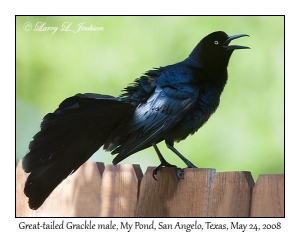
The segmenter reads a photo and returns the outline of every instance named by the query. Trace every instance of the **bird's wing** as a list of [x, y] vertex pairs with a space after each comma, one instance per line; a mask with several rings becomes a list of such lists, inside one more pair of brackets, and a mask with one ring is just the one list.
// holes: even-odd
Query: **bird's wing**
[[[146, 102], [139, 105], [136, 109], [132, 121], [124, 127], [122, 129], [116, 130], [112, 136], [113, 140], [118, 140], [118, 137], [125, 141], [111, 141], [112, 149], [116, 148], [111, 154], [118, 154], [112, 162], [116, 164], [132, 154], [151, 145], [151, 143], [155, 142], [161, 139], [166, 132], [179, 121], [181, 120], [184, 115], [196, 102], [198, 95], [198, 89], [195, 85], [189, 84], [181, 84], [175, 85], [169, 85], [162, 87], [157, 87], [154, 92]], [[126, 138], [122, 136], [120, 138], [120, 132], [127, 134]]]
[[137, 106], [139, 103], [143, 103], [147, 101], [147, 100], [153, 93], [156, 87], [156, 83], [157, 79], [162, 73], [164, 69], [163, 67], [159, 67], [161, 68], [156, 68], [152, 70], [147, 71], [144, 75], [137, 79], [131, 84], [130, 85], [123, 89], [123, 93], [120, 96], [121, 99], [122, 97], [122, 101], [129, 102], [133, 105]]

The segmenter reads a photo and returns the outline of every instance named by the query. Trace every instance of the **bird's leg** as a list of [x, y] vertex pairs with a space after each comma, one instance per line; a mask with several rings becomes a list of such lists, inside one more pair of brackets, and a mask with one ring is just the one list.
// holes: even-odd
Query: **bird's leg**
[[155, 176], [156, 176], [158, 171], [159, 171], [161, 167], [177, 167], [174, 165], [172, 165], [165, 160], [158, 148], [156, 144], [154, 143], [152, 143], [152, 145], [154, 148], [159, 158], [160, 162], [161, 162], [159, 166], [154, 169], [152, 175], [155, 180], [157, 180]]
[[[178, 151], [174, 148], [174, 142], [171, 142], [166, 140], [165, 142], [166, 142], [167, 147], [177, 155], [187, 166], [187, 168], [198, 168], [195, 165], [186, 158]], [[182, 179], [183, 177], [183, 173], [184, 173], [183, 169], [178, 169], [177, 174], [178, 178]]]

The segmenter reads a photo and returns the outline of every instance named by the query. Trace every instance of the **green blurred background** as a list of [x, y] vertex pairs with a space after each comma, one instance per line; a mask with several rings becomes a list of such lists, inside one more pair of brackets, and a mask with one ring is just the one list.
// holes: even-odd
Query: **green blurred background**
[[[171, 16], [144, 17], [128, 16], [74, 17], [70, 16], [58, 17], [28, 17], [23, 16], [16, 19], [16, 84], [16, 126], [16, 155], [18, 160], [25, 155], [32, 137], [38, 130], [43, 116], [49, 112], [53, 112], [62, 100], [77, 93], [100, 93], [118, 96], [123, 88], [151, 68], [175, 63], [186, 58], [201, 38], [214, 31], [221, 30], [230, 35], [244, 33], [251, 35], [237, 40], [232, 43], [251, 47], [251, 50], [236, 50], [230, 60], [228, 71], [229, 79], [222, 95], [219, 108], [206, 124], [194, 135], [174, 146], [198, 167], [216, 168], [218, 172], [225, 171], [251, 171], [255, 181], [259, 174], [274, 173], [283, 173], [284, 169], [284, 16]], [[160, 163], [152, 147], [133, 155], [122, 162], [140, 164], [143, 170], [148, 166], [156, 166]], [[167, 160], [180, 167], [185, 166], [162, 142], [159, 147]], [[90, 160], [110, 164], [113, 156], [99, 149]], [[34, 31], [35, 24], [44, 22], [46, 27], [59, 27], [53, 35], [50, 31]], [[89, 26], [103, 27], [104, 31], [77, 31], [79, 23]], [[72, 23], [70, 32], [59, 31], [65, 22]], [[33, 24], [30, 30], [28, 23]]]

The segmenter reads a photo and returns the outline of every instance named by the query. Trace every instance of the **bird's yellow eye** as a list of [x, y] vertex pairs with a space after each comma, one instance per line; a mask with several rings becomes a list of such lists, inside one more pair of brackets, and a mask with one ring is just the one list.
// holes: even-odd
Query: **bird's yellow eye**
[[218, 41], [214, 41], [214, 44], [217, 45], [220, 43]]

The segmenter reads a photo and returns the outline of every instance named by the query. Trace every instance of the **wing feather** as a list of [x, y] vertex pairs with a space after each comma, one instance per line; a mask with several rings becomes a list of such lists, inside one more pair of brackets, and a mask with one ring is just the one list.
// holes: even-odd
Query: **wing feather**
[[[198, 88], [190, 84], [185, 86], [181, 84], [176, 87], [173, 86], [157, 87], [146, 103], [140, 104], [135, 110], [133, 118], [129, 124], [119, 130], [115, 130], [115, 134], [117, 135], [121, 132], [126, 132], [128, 135], [123, 142], [113, 142], [106, 148], [113, 149], [112, 154], [118, 154], [113, 161], [115, 165], [130, 155], [142, 149], [149, 147], [154, 142], [163, 140], [164, 134], [183, 118], [184, 115], [188, 110], [192, 108], [196, 101], [198, 96]], [[114, 139], [114, 135], [112, 135], [112, 140]]]

